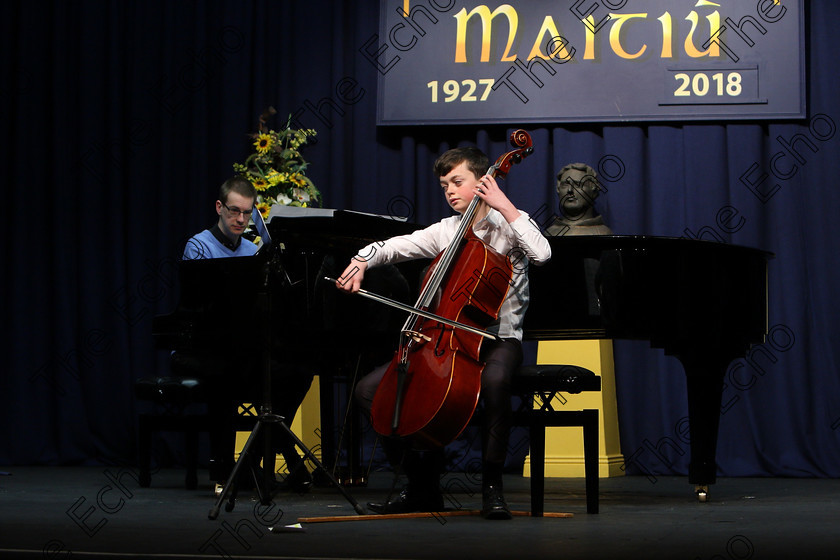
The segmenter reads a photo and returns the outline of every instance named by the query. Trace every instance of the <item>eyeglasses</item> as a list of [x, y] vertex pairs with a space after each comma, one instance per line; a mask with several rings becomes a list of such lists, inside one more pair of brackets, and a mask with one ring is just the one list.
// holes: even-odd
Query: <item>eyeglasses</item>
[[233, 208], [229, 207], [223, 202], [221, 202], [222, 206], [226, 209], [235, 217], [242, 215], [246, 218], [250, 218], [253, 212], [253, 209], [245, 210], [241, 210], [237, 208]]

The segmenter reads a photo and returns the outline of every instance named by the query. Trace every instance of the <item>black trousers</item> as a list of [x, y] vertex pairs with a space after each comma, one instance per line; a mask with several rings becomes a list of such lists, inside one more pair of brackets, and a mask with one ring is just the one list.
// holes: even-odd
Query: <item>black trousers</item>
[[[484, 410], [484, 422], [482, 426], [483, 450], [483, 462], [485, 466], [485, 475], [489, 464], [492, 472], [500, 474], [506, 458], [511, 424], [511, 380], [514, 373], [521, 364], [523, 359], [521, 342], [516, 339], [504, 339], [498, 342], [484, 341], [480, 357], [485, 363], [481, 378], [480, 403]], [[376, 390], [386, 371], [389, 364], [383, 364], [364, 377], [357, 385], [354, 398], [362, 410], [369, 416]], [[390, 462], [396, 467], [402, 463], [404, 454], [408, 449], [408, 443], [404, 441], [393, 441], [398, 438], [385, 438], [383, 446]], [[406, 464], [405, 472], [411, 479], [412, 471], [411, 465]]]

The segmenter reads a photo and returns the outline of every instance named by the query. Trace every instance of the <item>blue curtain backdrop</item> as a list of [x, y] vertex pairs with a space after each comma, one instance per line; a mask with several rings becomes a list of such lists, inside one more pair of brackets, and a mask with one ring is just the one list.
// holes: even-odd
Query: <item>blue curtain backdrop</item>
[[[456, 145], [475, 144], [493, 156], [507, 151], [508, 128], [497, 125], [376, 128], [376, 69], [358, 50], [378, 31], [378, 1], [107, 1], [3, 3], [0, 68], [3, 190], [3, 250], [2, 301], [4, 367], [0, 389], [0, 464], [73, 464], [132, 461], [135, 456], [136, 408], [132, 388], [134, 378], [166, 373], [165, 355], [153, 348], [150, 320], [175, 304], [174, 264], [187, 237], [215, 222], [213, 204], [219, 183], [232, 174], [231, 163], [245, 159], [258, 116], [269, 104], [319, 132], [317, 144], [307, 149], [311, 178], [323, 193], [326, 207], [391, 214], [397, 202], [415, 223], [432, 223], [449, 213], [429, 167], [437, 154]], [[615, 233], [712, 238], [771, 251], [768, 341], [731, 366], [723, 396], [718, 461], [721, 476], [840, 476], [840, 380], [836, 336], [840, 335], [838, 244], [840, 205], [836, 179], [840, 168], [840, 98], [833, 27], [840, 18], [840, 3], [818, 0], [808, 3], [806, 17], [808, 118], [794, 122], [580, 124], [530, 127], [537, 152], [510, 176], [505, 188], [519, 207], [531, 213], [554, 206], [553, 173], [571, 161], [608, 164], [607, 192], [598, 203]], [[678, 424], [687, 413], [684, 376], [679, 362], [642, 342], [615, 343], [621, 439], [629, 474], [686, 474], [689, 447], [678, 438]], [[768, 178], [762, 198], [738, 179], [754, 167], [753, 178], [770, 171], [771, 157], [791, 142], [801, 157], [787, 179]], [[738, 212], [737, 231], [720, 226], [717, 216], [729, 206]]]

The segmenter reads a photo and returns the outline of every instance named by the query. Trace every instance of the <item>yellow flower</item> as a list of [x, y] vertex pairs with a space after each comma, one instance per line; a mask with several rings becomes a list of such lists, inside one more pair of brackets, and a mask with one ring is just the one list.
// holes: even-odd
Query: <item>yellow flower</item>
[[276, 186], [280, 182], [282, 177], [280, 173], [273, 169], [267, 174], [266, 178], [270, 186]]
[[273, 146], [273, 139], [269, 134], [261, 133], [257, 135], [257, 139], [254, 145], [256, 148], [258, 153], [262, 154], [266, 154]]
[[266, 219], [268, 216], [271, 207], [268, 203], [262, 202], [256, 205], [257, 208], [264, 219]]
[[261, 177], [257, 177], [251, 179], [252, 184], [257, 191], [264, 191], [268, 189], [269, 185], [268, 181]]

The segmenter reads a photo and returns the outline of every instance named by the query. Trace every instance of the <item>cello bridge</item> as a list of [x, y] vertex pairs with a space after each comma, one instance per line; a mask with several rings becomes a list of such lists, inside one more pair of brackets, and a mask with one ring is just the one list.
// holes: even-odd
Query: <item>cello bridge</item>
[[404, 335], [409, 337], [416, 343], [426, 342], [430, 342], [432, 339], [428, 336], [417, 331], [407, 330], [402, 332]]

